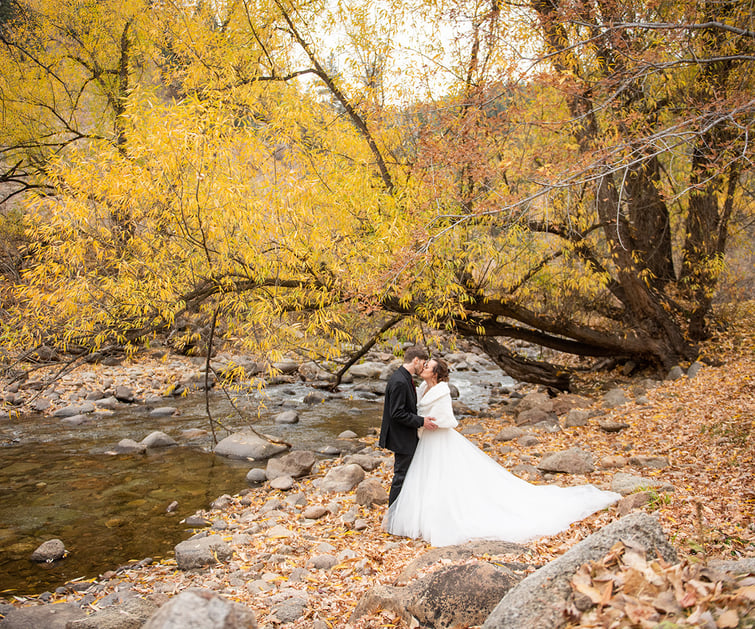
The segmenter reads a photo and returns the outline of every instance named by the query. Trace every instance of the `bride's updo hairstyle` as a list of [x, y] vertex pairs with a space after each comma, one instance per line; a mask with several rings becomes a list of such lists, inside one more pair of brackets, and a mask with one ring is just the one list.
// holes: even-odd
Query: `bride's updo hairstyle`
[[437, 378], [437, 382], [447, 382], [449, 379], [449, 369], [447, 363], [441, 359], [431, 359], [435, 360], [436, 364], [433, 368], [433, 372]]

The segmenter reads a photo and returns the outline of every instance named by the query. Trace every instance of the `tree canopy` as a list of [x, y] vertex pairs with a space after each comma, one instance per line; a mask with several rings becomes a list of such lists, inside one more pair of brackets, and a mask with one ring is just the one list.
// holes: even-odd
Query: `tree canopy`
[[679, 3], [534, 0], [523, 5], [498, 2], [291, 2], [286, 0], [197, 3], [26, 0], [3, 5], [0, 33], [2, 124], [0, 135], [0, 189], [6, 202], [22, 206], [26, 241], [22, 274], [3, 313], [3, 340], [27, 348], [46, 343], [85, 353], [116, 345], [133, 349], [158, 334], [182, 335], [186, 320], [207, 321], [218, 311], [226, 337], [264, 354], [291, 348], [323, 358], [342, 354], [344, 344], [363, 344], [397, 326], [448, 330], [476, 341], [512, 376], [561, 388], [570, 386], [567, 370], [517, 354], [510, 341], [521, 340], [575, 355], [622, 359], [664, 367], [696, 358], [696, 343], [705, 336], [732, 228], [752, 221], [751, 176], [755, 37], [750, 6], [736, 2]]

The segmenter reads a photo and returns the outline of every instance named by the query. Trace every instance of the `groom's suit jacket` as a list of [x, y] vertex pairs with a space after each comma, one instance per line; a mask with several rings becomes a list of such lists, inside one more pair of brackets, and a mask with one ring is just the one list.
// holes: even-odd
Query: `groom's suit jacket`
[[424, 418], [417, 415], [417, 399], [415, 387], [411, 375], [402, 365], [394, 373], [388, 381], [386, 388], [379, 445], [396, 453], [407, 454], [413, 454], [416, 449], [418, 442], [417, 429], [423, 426]]

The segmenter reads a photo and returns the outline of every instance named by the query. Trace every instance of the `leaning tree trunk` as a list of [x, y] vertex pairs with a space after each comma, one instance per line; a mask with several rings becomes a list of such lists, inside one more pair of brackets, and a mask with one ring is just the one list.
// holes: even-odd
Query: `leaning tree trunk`
[[561, 391], [566, 391], [570, 390], [571, 381], [569, 373], [550, 364], [532, 360], [516, 355], [505, 347], [495, 337], [477, 336], [477, 340], [487, 355], [508, 375], [518, 381], [539, 384]]

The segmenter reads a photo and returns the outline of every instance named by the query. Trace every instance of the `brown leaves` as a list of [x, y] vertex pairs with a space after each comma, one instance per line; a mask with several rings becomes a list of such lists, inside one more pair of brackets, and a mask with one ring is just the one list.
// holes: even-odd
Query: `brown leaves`
[[570, 611], [573, 622], [569, 627], [631, 627], [652, 628], [664, 621], [695, 626], [701, 624], [721, 629], [738, 627], [740, 619], [749, 617], [755, 613], [755, 578], [742, 576], [737, 578], [710, 570], [702, 564], [690, 564], [687, 560], [672, 566], [660, 560], [647, 561], [645, 550], [618, 542], [601, 561], [584, 564], [575, 574], [571, 583], [574, 592], [589, 599], [590, 605], [585, 610], [584, 598], [581, 605], [578, 595]]

